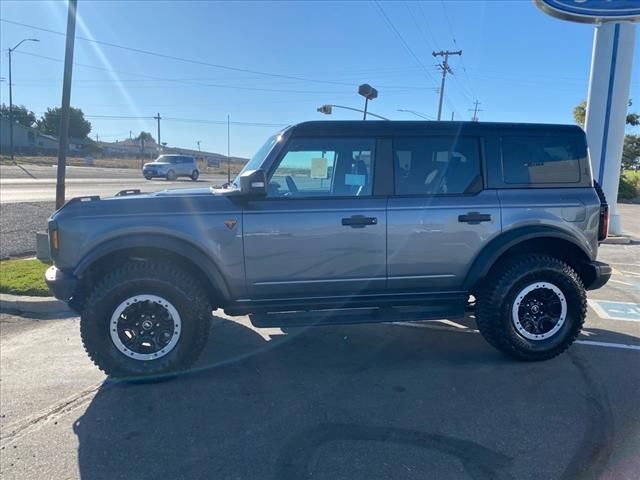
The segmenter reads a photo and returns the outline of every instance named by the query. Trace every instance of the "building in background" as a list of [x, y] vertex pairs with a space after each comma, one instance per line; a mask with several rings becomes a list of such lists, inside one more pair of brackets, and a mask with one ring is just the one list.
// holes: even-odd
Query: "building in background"
[[[17, 155], [40, 156], [56, 156], [58, 151], [59, 141], [56, 137], [39, 132], [36, 128], [28, 127], [14, 122], [13, 134], [14, 154]], [[72, 156], [83, 156], [95, 152], [96, 145], [94, 141], [88, 138], [84, 139], [69, 137], [68, 154]], [[10, 155], [10, 131], [8, 118], [4, 117], [0, 117], [0, 154], [5, 155]]]
[[[58, 145], [58, 139], [52, 136], [43, 134], [36, 129], [31, 127], [27, 127], [16, 122], [14, 124], [13, 133], [14, 153], [18, 155], [57, 155]], [[9, 155], [10, 151], [10, 131], [8, 118], [4, 117], [0, 117], [0, 152], [4, 155]]]

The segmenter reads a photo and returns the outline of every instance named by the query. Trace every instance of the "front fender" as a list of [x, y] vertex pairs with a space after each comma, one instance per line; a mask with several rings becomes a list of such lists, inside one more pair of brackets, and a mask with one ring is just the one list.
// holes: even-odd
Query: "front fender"
[[199, 247], [183, 239], [173, 237], [166, 235], [134, 234], [132, 235], [125, 235], [107, 240], [93, 248], [82, 258], [73, 271], [73, 276], [81, 279], [95, 263], [109, 254], [134, 248], [157, 248], [187, 259], [203, 273], [216, 291], [225, 301], [229, 301], [231, 297], [229, 286], [218, 266], [210, 256]]

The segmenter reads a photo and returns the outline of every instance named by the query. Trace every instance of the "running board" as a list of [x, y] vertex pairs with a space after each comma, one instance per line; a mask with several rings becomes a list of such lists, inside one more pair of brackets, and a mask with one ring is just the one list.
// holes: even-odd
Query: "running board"
[[299, 311], [268, 313], [258, 313], [249, 315], [252, 324], [257, 327], [274, 327], [328, 325], [398, 322], [459, 318], [465, 315], [465, 304], [460, 302], [455, 304], [441, 304], [430, 306], [412, 306], [377, 308], [355, 308], [312, 311]]

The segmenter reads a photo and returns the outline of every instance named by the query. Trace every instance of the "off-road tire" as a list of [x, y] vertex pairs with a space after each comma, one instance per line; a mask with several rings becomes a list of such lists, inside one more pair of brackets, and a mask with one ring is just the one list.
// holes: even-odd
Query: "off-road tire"
[[[550, 359], [565, 351], [575, 340], [579, 334], [585, 320], [587, 309], [586, 293], [581, 280], [572, 267], [557, 258], [540, 254], [532, 254], [508, 261], [500, 267], [484, 281], [486, 286], [479, 290], [477, 299], [476, 322], [481, 333], [488, 343], [506, 354], [519, 360], [532, 361], [540, 361]], [[530, 340], [519, 334], [512, 321], [512, 308], [518, 294], [524, 287], [536, 282], [548, 282], [559, 288], [566, 298], [567, 310], [565, 322], [553, 336], [543, 340]]]
[[197, 181], [199, 177], [199, 172], [198, 170], [194, 170], [191, 175], [190, 177], [192, 181]]
[[169, 170], [166, 175], [166, 180], [168, 181], [172, 181], [176, 180], [177, 177], [174, 170]]
[[[198, 358], [207, 342], [212, 316], [212, 308], [203, 286], [194, 278], [178, 266], [168, 263], [156, 263], [144, 261], [132, 261], [114, 269], [106, 275], [92, 287], [82, 308], [80, 325], [82, 342], [87, 353], [94, 363], [105, 373], [114, 377], [133, 379], [174, 374], [187, 370]], [[115, 308], [128, 297], [143, 294], [157, 295], [166, 299], [174, 305], [181, 318], [181, 334], [174, 348], [167, 354], [161, 358], [143, 361], [130, 358], [116, 348], [110, 334], [110, 321]]]

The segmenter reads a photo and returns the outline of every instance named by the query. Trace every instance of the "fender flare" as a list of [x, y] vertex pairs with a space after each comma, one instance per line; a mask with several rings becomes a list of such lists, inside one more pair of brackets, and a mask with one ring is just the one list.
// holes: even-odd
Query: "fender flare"
[[93, 248], [82, 258], [73, 271], [74, 276], [81, 278], [94, 263], [107, 255], [120, 250], [125, 250], [138, 247], [143, 248], [157, 248], [188, 259], [199, 269], [225, 301], [230, 300], [230, 292], [227, 284], [217, 265], [203, 249], [186, 240], [161, 234], [126, 234], [106, 241]]
[[581, 244], [575, 237], [569, 233], [557, 228], [548, 226], [526, 226], [524, 227], [519, 227], [504, 233], [491, 240], [475, 258], [466, 276], [464, 283], [465, 289], [470, 290], [481, 279], [485, 277], [498, 259], [509, 249], [523, 242], [534, 239], [541, 238], [551, 238], [563, 240], [568, 242], [579, 249], [584, 255], [587, 260], [591, 257], [585, 245]]

